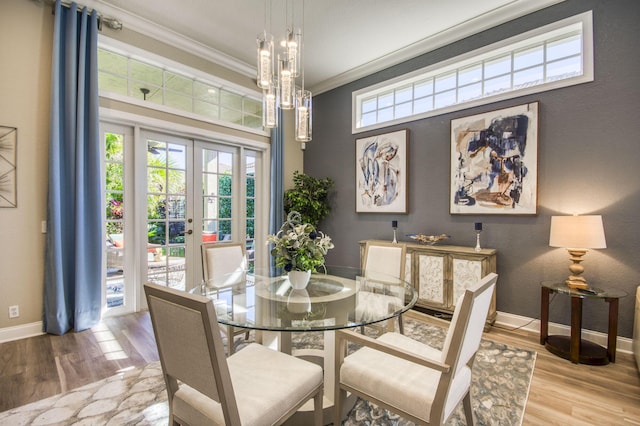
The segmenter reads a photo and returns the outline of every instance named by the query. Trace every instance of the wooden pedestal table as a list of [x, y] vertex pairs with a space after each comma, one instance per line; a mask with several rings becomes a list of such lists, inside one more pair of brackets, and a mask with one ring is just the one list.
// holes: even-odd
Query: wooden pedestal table
[[[618, 303], [620, 298], [627, 296], [626, 292], [611, 288], [604, 290], [592, 287], [589, 292], [570, 288], [563, 282], [542, 281], [541, 286], [541, 311], [540, 334], [540, 344], [544, 345], [551, 353], [576, 363], [595, 365], [605, 365], [611, 362], [615, 362], [618, 319]], [[608, 341], [606, 349], [597, 343], [581, 339], [583, 299], [601, 299], [609, 305], [608, 332]], [[549, 297], [551, 293], [555, 293], [571, 297], [571, 336], [548, 335], [549, 309]]]

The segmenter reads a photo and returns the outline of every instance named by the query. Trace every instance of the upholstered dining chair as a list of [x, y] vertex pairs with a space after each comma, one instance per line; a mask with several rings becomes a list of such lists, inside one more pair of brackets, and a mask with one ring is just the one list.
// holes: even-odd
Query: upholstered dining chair
[[[215, 242], [217, 243], [203, 243], [201, 247], [203, 271], [203, 278], [208, 286], [219, 289], [232, 285], [245, 278], [247, 262], [244, 245], [240, 243]], [[249, 331], [239, 328], [227, 325], [221, 327], [222, 331], [226, 334], [228, 343], [228, 354], [231, 355], [234, 351], [234, 342], [235, 336], [244, 334], [247, 341], [249, 335]]]
[[[369, 280], [377, 280], [384, 281], [390, 277], [405, 280], [406, 245], [402, 243], [396, 243], [377, 241], [367, 241], [365, 245], [362, 266], [365, 276]], [[362, 293], [356, 311], [356, 316], [362, 315], [367, 309], [378, 308], [385, 304], [393, 306], [397, 304], [395, 299], [401, 295], [387, 295], [371, 293]], [[398, 315], [398, 327], [401, 334], [404, 334], [402, 315]], [[393, 330], [394, 322], [390, 319], [387, 324], [391, 332]], [[364, 326], [360, 329], [364, 334]]]
[[[445, 340], [443, 349], [439, 350], [395, 332], [386, 333], [376, 339], [350, 331], [340, 330], [336, 332], [336, 352], [334, 424], [339, 425], [343, 402], [347, 391], [357, 395], [418, 424], [443, 425], [462, 400], [467, 425], [474, 425], [470, 394], [471, 370], [475, 355], [478, 350], [497, 278], [497, 274], [491, 273], [480, 280], [478, 284], [463, 293], [457, 303]], [[348, 341], [363, 346], [358, 350], [345, 357]]]
[[222, 338], [219, 332], [213, 301], [206, 297], [154, 284], [146, 283], [144, 287], [168, 395], [169, 425], [280, 425], [310, 399], [314, 399], [314, 425], [321, 425], [322, 419], [323, 372], [321, 367], [310, 362], [252, 343], [228, 358], [225, 356]]

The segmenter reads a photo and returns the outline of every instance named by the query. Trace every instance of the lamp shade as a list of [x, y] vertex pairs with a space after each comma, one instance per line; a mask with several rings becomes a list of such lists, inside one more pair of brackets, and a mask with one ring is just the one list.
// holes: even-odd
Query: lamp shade
[[603, 226], [602, 216], [598, 215], [585, 215], [583, 216], [552, 216], [551, 221], [549, 246], [554, 247], [572, 248], [595, 249], [607, 248]]

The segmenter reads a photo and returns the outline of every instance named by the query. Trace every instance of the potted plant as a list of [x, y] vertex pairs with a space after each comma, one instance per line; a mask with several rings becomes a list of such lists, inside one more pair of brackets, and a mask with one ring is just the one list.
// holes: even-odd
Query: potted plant
[[288, 213], [287, 219], [276, 234], [267, 236], [267, 243], [274, 245], [270, 254], [275, 258], [276, 266], [284, 268], [289, 274], [289, 280], [295, 288], [306, 288], [311, 272], [316, 272], [319, 268], [324, 266], [325, 261], [324, 257], [330, 249], [334, 247], [330, 237], [317, 230], [312, 224], [301, 222], [301, 214], [295, 211]]
[[294, 187], [285, 191], [283, 199], [285, 213], [289, 213], [293, 211], [300, 213], [302, 223], [308, 223], [317, 228], [320, 221], [330, 213], [330, 206], [328, 200], [329, 194], [334, 185], [334, 181], [330, 178], [324, 178], [318, 179], [299, 172], [295, 171], [293, 177]]

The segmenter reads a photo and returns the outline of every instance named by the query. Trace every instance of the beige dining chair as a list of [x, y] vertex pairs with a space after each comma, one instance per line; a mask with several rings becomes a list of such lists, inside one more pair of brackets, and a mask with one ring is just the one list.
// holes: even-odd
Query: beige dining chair
[[279, 425], [289, 418], [310, 399], [314, 398], [314, 424], [318, 426], [322, 423], [323, 372], [321, 367], [310, 362], [252, 343], [228, 358], [225, 356], [222, 338], [219, 331], [213, 301], [205, 297], [147, 282], [144, 287], [159, 355], [168, 395], [169, 425], [227, 425], [231, 426], [248, 425]]
[[[377, 241], [367, 241], [364, 250], [364, 256], [362, 264], [364, 275], [370, 285], [377, 280], [383, 283], [391, 278], [405, 280], [406, 245], [402, 243], [396, 243]], [[371, 310], [387, 309], [392, 309], [399, 304], [397, 299], [403, 294], [383, 294], [371, 292], [360, 292], [356, 312], [357, 319], [366, 319], [361, 317]], [[401, 334], [404, 334], [402, 315], [398, 315], [398, 327]], [[394, 320], [389, 320], [387, 323], [389, 331], [393, 331], [394, 324]], [[360, 329], [364, 334], [364, 326]], [[399, 305], [405, 305], [403, 301]], [[397, 288], [401, 290], [402, 286]]]
[[[203, 276], [207, 286], [217, 289], [228, 287], [245, 279], [247, 264], [244, 245], [240, 243], [215, 242], [217, 243], [203, 243], [201, 247], [203, 271]], [[233, 354], [235, 349], [234, 342], [235, 336], [244, 334], [246, 341], [249, 337], [249, 331], [244, 329], [228, 325], [224, 325], [220, 327], [227, 337], [228, 345], [228, 355]], [[234, 312], [234, 315], [243, 315], [239, 312]]]
[[[447, 421], [458, 404], [462, 401], [467, 425], [474, 425], [470, 394], [472, 364], [479, 346], [498, 275], [493, 272], [480, 280], [477, 285], [465, 291], [458, 300], [445, 340], [443, 349], [439, 350], [395, 332], [386, 333], [376, 339], [350, 331], [340, 330], [336, 332], [336, 352], [334, 424], [339, 425], [343, 402], [347, 391], [400, 415], [408, 420], [419, 424], [442, 425]], [[347, 342], [353, 342], [363, 347], [345, 357]]]

